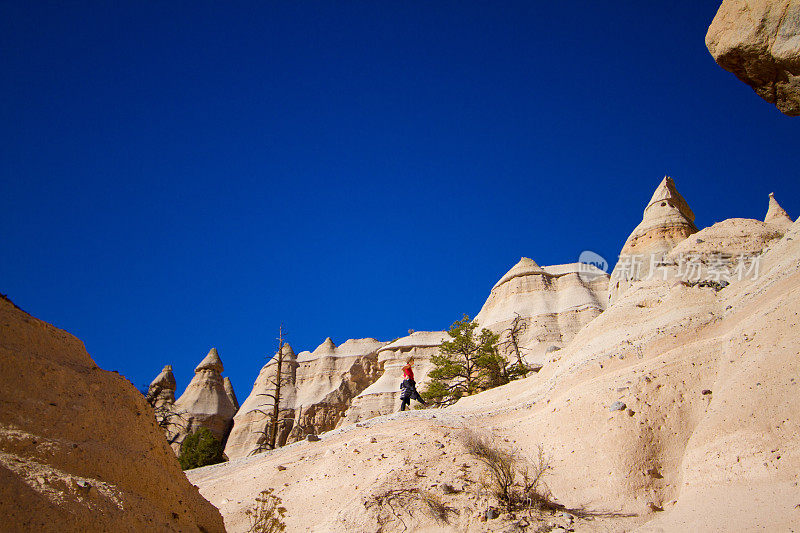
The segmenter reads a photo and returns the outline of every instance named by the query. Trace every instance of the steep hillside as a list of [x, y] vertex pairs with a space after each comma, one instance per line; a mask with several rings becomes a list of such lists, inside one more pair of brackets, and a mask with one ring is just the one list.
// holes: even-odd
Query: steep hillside
[[187, 481], [155, 420], [153, 410], [130, 383], [119, 375], [99, 369], [78, 339], [23, 312], [4, 299], [0, 299], [0, 474], [0, 513], [3, 517], [0, 529], [11, 532], [172, 531], [221, 532], [224, 528], [219, 512], [200, 496], [195, 488]]

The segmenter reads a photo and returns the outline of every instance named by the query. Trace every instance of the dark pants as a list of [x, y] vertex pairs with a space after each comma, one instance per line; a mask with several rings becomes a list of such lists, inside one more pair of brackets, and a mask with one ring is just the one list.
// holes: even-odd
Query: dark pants
[[411, 398], [424, 405], [426, 404], [416, 389], [414, 380], [406, 379], [401, 385], [401, 406], [400, 410], [403, 411], [410, 405]]

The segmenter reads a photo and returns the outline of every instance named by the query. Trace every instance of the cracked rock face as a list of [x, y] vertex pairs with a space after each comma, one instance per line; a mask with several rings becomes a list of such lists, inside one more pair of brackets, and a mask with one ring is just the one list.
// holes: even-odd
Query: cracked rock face
[[[351, 339], [337, 347], [329, 337], [312, 352], [305, 351], [295, 355], [290, 345], [284, 345], [279, 412], [279, 425], [276, 440], [279, 446], [302, 440], [308, 435], [321, 433], [336, 428], [354, 398], [378, 378], [379, 372], [377, 350], [385, 344], [374, 339]], [[274, 394], [277, 368], [274, 358], [262, 368], [254, 384], [252, 391], [234, 418], [233, 428], [226, 444], [225, 453], [230, 458], [243, 457], [266, 449], [268, 430], [273, 407], [272, 398], [266, 395]]]
[[410, 356], [414, 358], [414, 374], [418, 389], [423, 391], [429, 373], [434, 367], [430, 357], [437, 354], [442, 343], [450, 338], [445, 331], [418, 331], [394, 341], [382, 347], [377, 354], [377, 363], [381, 371], [378, 378], [353, 399], [351, 404], [340, 424], [349, 424], [398, 411], [400, 406], [400, 384], [403, 379], [403, 367]]
[[724, 0], [710, 26], [705, 39], [707, 48], [720, 66], [736, 75], [739, 79], [752, 87], [757, 94], [789, 116], [800, 116], [800, 0]]

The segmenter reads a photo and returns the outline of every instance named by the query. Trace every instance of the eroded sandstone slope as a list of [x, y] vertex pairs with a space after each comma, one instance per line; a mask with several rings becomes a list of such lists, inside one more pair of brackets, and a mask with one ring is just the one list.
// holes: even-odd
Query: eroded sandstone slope
[[74, 532], [108, 531], [121, 532], [162, 531], [224, 532], [221, 516], [186, 479], [155, 420], [153, 410], [133, 385], [117, 374], [99, 369], [86, 352], [82, 343], [70, 334], [34, 318], [4, 299], [0, 301], [0, 467], [0, 527], [3, 531]]
[[[541, 444], [553, 466], [547, 482], [555, 499], [569, 508], [587, 510], [590, 516], [567, 522], [560, 516], [547, 516], [546, 521], [581, 531], [675, 531], [790, 530], [800, 525], [797, 491], [800, 480], [800, 338], [795, 334], [800, 326], [800, 222], [794, 222], [783, 237], [773, 239], [770, 232], [757, 232], [748, 246], [762, 251], [759, 276], [732, 280], [726, 288], [705, 287], [659, 278], [634, 282], [617, 301], [576, 335], [538, 375], [470, 397], [447, 409], [400, 413], [379, 417], [323, 435], [321, 442], [303, 442], [269, 453], [191, 472], [190, 476], [220, 508], [231, 531], [245, 530], [245, 512], [261, 489], [274, 486], [289, 510], [287, 521], [291, 531], [361, 530], [366, 531], [505, 531], [515, 527], [538, 527], [507, 515], [485, 522], [479, 518], [491, 501], [480, 488], [482, 470], [459, 445], [458, 433], [465, 427], [483, 429], [499, 446], [515, 446], [530, 457]], [[387, 490], [411, 486], [433, 492], [456, 511], [445, 525], [415, 506], [407, 513], [383, 512], [374, 502]], [[735, 219], [706, 234], [707, 239], [738, 237]], [[702, 239], [696, 251], [720, 248], [725, 243]], [[442, 482], [457, 489], [452, 493], [441, 490]]]

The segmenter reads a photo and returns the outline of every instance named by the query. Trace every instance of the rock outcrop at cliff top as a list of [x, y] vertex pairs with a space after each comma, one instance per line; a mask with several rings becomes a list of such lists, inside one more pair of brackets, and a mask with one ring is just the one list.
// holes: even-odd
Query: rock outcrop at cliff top
[[149, 386], [146, 398], [149, 403], [154, 407], [169, 407], [173, 405], [175, 401], [176, 381], [172, 371], [172, 365], [166, 365], [158, 376], [153, 380]]
[[437, 354], [441, 343], [450, 338], [445, 331], [419, 331], [385, 345], [378, 351], [377, 362], [383, 369], [378, 379], [354, 398], [341, 424], [353, 423], [397, 411], [400, 406], [400, 384], [403, 379], [402, 368], [410, 356], [414, 358], [414, 375], [418, 390], [423, 390], [429, 373], [434, 367], [431, 361], [431, 356]]
[[[303, 439], [307, 434], [316, 434], [333, 429], [338, 424], [353, 398], [377, 379], [379, 371], [377, 363], [377, 350], [385, 343], [372, 339], [350, 339], [337, 348], [330, 337], [312, 352], [304, 351], [296, 355], [288, 344], [284, 346], [284, 360], [281, 371], [282, 375], [277, 442], [280, 446]], [[230, 458], [245, 456], [266, 449], [268, 432], [273, 406], [273, 399], [265, 395], [274, 393], [277, 366], [274, 357], [261, 370], [248, 397], [242, 405], [234, 420], [233, 428], [227, 442], [225, 453]]]
[[82, 342], [65, 332], [28, 315], [5, 299], [0, 299], [0, 472], [0, 512], [3, 531], [70, 532], [206, 531], [223, 533], [224, 527], [220, 513], [199, 495], [196, 489], [186, 479], [155, 421], [153, 410], [132, 384], [117, 374], [100, 369], [86, 352]]
[[571, 340], [578, 331], [604, 310], [609, 278], [608, 274], [593, 266], [576, 263], [541, 267], [531, 259], [524, 257], [496, 283], [483, 307], [475, 318], [479, 325], [500, 334], [505, 357], [515, 358], [506, 342], [510, 325], [518, 315], [523, 326], [518, 341], [524, 348], [522, 355], [531, 363], [543, 363], [546, 351], [560, 348]]
[[174, 402], [174, 410], [181, 419], [181, 426], [173, 440], [178, 447], [185, 436], [194, 432], [201, 427], [208, 428], [219, 440], [224, 441], [230, 430], [232, 420], [237, 410], [227, 392], [221, 374], [224, 368], [216, 348], [212, 348], [206, 356], [195, 368], [195, 374], [183, 394]]
[[609, 304], [611, 304], [629, 288], [633, 282], [649, 277], [653, 267], [682, 240], [698, 231], [694, 223], [695, 216], [685, 199], [679, 194], [672, 178], [667, 176], [662, 180], [645, 208], [642, 221], [633, 231], [626, 241], [620, 253], [619, 259], [612, 273], [609, 288]]
[[769, 200], [768, 210], [765, 217], [764, 222], [779, 228], [784, 232], [788, 230], [792, 225], [793, 221], [788, 214], [779, 204], [775, 198], [774, 193], [770, 193]]
[[787, 115], [800, 116], [800, 0], [724, 0], [710, 26], [705, 38], [707, 48], [718, 64], [752, 87], [758, 95]]

